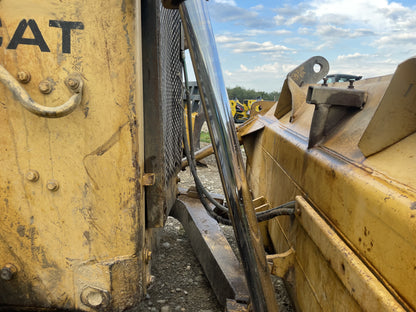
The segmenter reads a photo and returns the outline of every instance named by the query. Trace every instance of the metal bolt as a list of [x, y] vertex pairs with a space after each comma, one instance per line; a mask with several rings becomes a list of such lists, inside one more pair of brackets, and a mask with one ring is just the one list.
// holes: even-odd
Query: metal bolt
[[39, 88], [40, 92], [44, 94], [48, 94], [51, 93], [52, 89], [52, 87], [51, 83], [47, 80], [44, 80], [39, 83]]
[[48, 190], [53, 192], [58, 190], [59, 189], [59, 185], [57, 181], [55, 180], [48, 180], [47, 182], [47, 186]]
[[81, 298], [80, 298], [82, 303], [93, 308], [105, 308], [109, 303], [109, 296], [108, 292], [103, 290], [91, 287], [88, 287], [83, 290], [81, 294]]
[[354, 80], [355, 79], [351, 79], [350, 78], [349, 83], [348, 89], [354, 89], [354, 84], [353, 86]]
[[104, 298], [101, 292], [97, 291], [95, 291], [89, 293], [86, 298], [89, 305], [95, 307], [99, 306], [103, 303], [104, 299]]
[[6, 264], [1, 270], [1, 271], [0, 275], [1, 279], [8, 281], [12, 279], [16, 273], [17, 272], [17, 268], [12, 264]]
[[29, 170], [26, 174], [27, 181], [28, 180], [32, 182], [36, 182], [39, 178], [39, 173], [35, 170]]
[[73, 88], [73, 90], [78, 88], [79, 86], [79, 80], [72, 78], [68, 78], [67, 80], [67, 84], [72, 90]]
[[17, 80], [21, 82], [22, 83], [28, 83], [30, 81], [31, 77], [30, 73], [26, 71], [19, 71], [17, 74]]

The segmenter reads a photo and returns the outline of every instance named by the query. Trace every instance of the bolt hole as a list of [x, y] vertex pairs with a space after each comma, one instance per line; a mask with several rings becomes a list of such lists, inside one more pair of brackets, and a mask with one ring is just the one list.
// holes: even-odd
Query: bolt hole
[[314, 63], [313, 69], [315, 73], [319, 73], [322, 69], [323, 66], [321, 64], [317, 63], [315, 65]]

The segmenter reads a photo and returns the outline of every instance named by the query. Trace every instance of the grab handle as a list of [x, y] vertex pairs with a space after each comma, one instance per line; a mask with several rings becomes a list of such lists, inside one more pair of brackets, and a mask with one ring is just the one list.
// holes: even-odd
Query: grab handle
[[53, 107], [44, 106], [35, 102], [26, 91], [19, 83], [4, 67], [0, 65], [0, 82], [4, 84], [16, 97], [25, 109], [39, 116], [49, 118], [56, 118], [63, 117], [71, 113], [80, 104], [82, 97], [83, 81], [80, 75], [76, 73], [69, 75], [66, 80], [65, 83], [73, 94], [65, 103], [59, 106]]

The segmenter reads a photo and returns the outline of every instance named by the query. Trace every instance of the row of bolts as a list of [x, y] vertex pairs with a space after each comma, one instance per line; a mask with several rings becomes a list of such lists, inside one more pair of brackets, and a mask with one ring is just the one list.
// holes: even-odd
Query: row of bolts
[[[50, 81], [46, 80], [42, 80], [39, 84], [39, 88], [40, 92], [44, 94], [48, 94], [52, 92], [52, 85]], [[25, 84], [29, 83], [31, 79], [31, 76], [29, 72], [25, 71], [19, 71], [17, 74], [17, 80], [22, 83]], [[74, 90], [78, 88], [79, 84], [78, 80], [69, 78], [66, 82], [69, 87]]]
[[[39, 173], [35, 170], [29, 170], [26, 174], [26, 179], [30, 181], [30, 182], [34, 182], [38, 181], [39, 177]], [[59, 185], [57, 181], [53, 179], [49, 179], [51, 180], [48, 180], [46, 185], [48, 190], [51, 191], [57, 191], [59, 187]]]
[[[9, 281], [13, 278], [17, 271], [17, 269], [14, 265], [9, 263], [4, 266], [0, 271], [0, 278], [3, 280]], [[26, 174], [26, 179], [31, 182], [35, 182], [39, 180], [39, 173], [35, 170], [29, 170]], [[53, 192], [58, 190], [59, 189], [59, 185], [57, 181], [50, 179], [52, 180], [48, 180], [46, 185], [48, 190]]]
[[[0, 272], [0, 278], [7, 281], [11, 280], [17, 272], [17, 268], [12, 264], [8, 263], [2, 268]], [[48, 94], [52, 92], [52, 87], [51, 82], [47, 80], [44, 80], [39, 83], [39, 88], [40, 92], [44, 94]], [[25, 84], [30, 82], [31, 76], [29, 72], [25, 71], [19, 71], [17, 74], [17, 80], [20, 82]], [[39, 173], [34, 170], [29, 170], [26, 175], [27, 180], [34, 182], [38, 181], [39, 177]], [[48, 180], [46, 185], [48, 190], [53, 191], [57, 191], [59, 187], [58, 181], [54, 180]], [[75, 89], [78, 87], [78, 82], [72, 79], [68, 79], [67, 83], [70, 88]]]

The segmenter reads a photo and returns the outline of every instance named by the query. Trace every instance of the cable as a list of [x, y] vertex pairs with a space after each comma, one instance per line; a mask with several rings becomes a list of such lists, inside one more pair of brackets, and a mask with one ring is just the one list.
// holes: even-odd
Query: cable
[[[196, 186], [201, 202], [209, 215], [218, 222], [227, 225], [232, 225], [232, 224], [229, 218], [224, 218], [213, 211], [207, 202], [207, 199], [217, 208], [228, 215], [228, 209], [216, 201], [205, 188], [198, 176], [196, 170], [193, 145], [192, 126], [192, 111], [190, 103], [190, 97], [188, 83], [187, 69], [185, 60], [184, 51], [181, 52], [181, 61], [183, 66], [185, 82], [185, 89], [187, 113], [187, 119], [189, 134], [188, 134], [184, 123], [182, 124], [183, 132], [183, 141], [185, 154], [193, 177], [195, 182]], [[280, 215], [294, 215], [295, 203], [296, 202], [292, 201], [266, 211], [256, 213], [256, 217], [258, 222], [266, 221]], [[189, 135], [189, 146], [188, 143], [188, 137]]]
[[[193, 147], [192, 124], [191, 107], [190, 102], [188, 82], [187, 69], [184, 54], [182, 50], [181, 59], [184, 68], [185, 88], [187, 112], [187, 117], [189, 136], [188, 134], [190, 149], [189, 147], [190, 154], [190, 158], [188, 158], [188, 164], [195, 164], [194, 151]], [[192, 175], [193, 175], [198, 192], [202, 192], [205, 197], [218, 209], [223, 212], [228, 214], [228, 209], [216, 201], [205, 188], [199, 178], [196, 172], [196, 168], [194, 165], [194, 171], [190, 165]], [[184, 140], [188, 141], [185, 133], [185, 135]], [[184, 131], [186, 132], [186, 127]], [[184, 144], [185, 147], [185, 141]]]
[[295, 201], [291, 201], [291, 202], [286, 203], [277, 207], [270, 209], [266, 211], [256, 213], [257, 221], [260, 222], [266, 221], [278, 216], [285, 215], [293, 215], [295, 210]]

